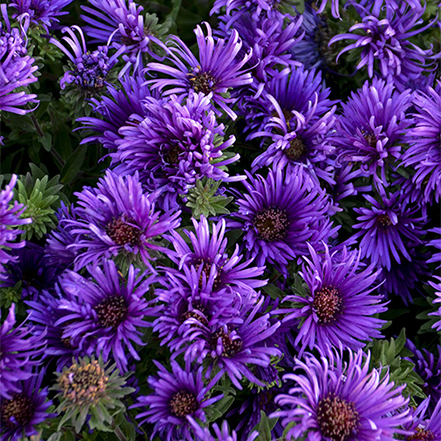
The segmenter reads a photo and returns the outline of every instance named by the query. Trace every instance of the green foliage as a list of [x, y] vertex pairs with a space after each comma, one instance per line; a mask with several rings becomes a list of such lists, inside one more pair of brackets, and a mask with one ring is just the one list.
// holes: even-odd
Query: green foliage
[[421, 386], [425, 383], [414, 370], [415, 366], [411, 361], [403, 359], [413, 354], [405, 348], [406, 338], [404, 327], [396, 339], [392, 338], [389, 340], [377, 340], [367, 345], [371, 352], [371, 359], [370, 368], [380, 368], [382, 376], [389, 372], [391, 381], [397, 386], [407, 384], [402, 394], [405, 396], [410, 396], [412, 401], [416, 398], [426, 398]]
[[13, 303], [17, 303], [21, 300], [22, 288], [22, 281], [18, 281], [14, 286], [10, 287], [1, 287], [1, 281], [0, 284], [0, 307], [5, 309], [9, 309], [9, 308]]
[[206, 218], [211, 215], [215, 216], [221, 214], [228, 214], [229, 210], [225, 207], [234, 198], [221, 195], [216, 196], [216, 194], [222, 181], [214, 181], [212, 178], [208, 179], [204, 178], [203, 180], [197, 180], [195, 188], [189, 190], [188, 199], [186, 206], [192, 209], [192, 215], [198, 220], [202, 214]]
[[26, 240], [30, 240], [34, 235], [40, 240], [49, 230], [55, 228], [57, 220], [55, 215], [55, 211], [59, 206], [59, 202], [63, 185], [59, 183], [59, 176], [56, 176], [50, 180], [46, 174], [39, 168], [33, 164], [30, 164], [31, 172], [25, 175], [21, 175], [14, 190], [15, 195], [14, 199], [27, 207], [21, 217], [32, 219], [32, 223], [20, 227], [24, 230], [23, 237]]

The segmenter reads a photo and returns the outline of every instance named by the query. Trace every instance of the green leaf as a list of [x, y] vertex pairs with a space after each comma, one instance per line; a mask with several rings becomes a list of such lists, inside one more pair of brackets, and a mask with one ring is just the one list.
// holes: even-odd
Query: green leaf
[[76, 177], [79, 171], [80, 171], [85, 159], [87, 150], [87, 145], [80, 145], [72, 154], [67, 161], [61, 172], [61, 182], [68, 184]]

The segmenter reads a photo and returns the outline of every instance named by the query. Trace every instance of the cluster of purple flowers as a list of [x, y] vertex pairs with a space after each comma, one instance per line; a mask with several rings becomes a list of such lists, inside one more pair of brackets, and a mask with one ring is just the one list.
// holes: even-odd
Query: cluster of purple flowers
[[[72, 0], [23, 0], [1, 5], [0, 42], [0, 110], [26, 116], [38, 98], [26, 87], [37, 81], [35, 59], [27, 52], [33, 32], [45, 32], [46, 43], [68, 60], [59, 83], [64, 102], [73, 105], [82, 143], [95, 147], [108, 167], [54, 215], [58, 223], [40, 241], [23, 240], [21, 227], [32, 223], [32, 203], [39, 205], [44, 196], [23, 197], [30, 178], [12, 176], [0, 191], [0, 304], [4, 318], [0, 330], [0, 441], [16, 441], [34, 436], [62, 440], [67, 430], [88, 439], [86, 433], [114, 431], [119, 440], [133, 441], [136, 436], [171, 441], [253, 441], [261, 439], [348, 441], [441, 440], [441, 347], [434, 341], [441, 330], [441, 229], [436, 225], [441, 193], [441, 81], [433, 48], [423, 47], [420, 38], [437, 23], [418, 0], [306, 1], [303, 13], [298, 2], [289, 0], [215, 0], [211, 13], [215, 26], [205, 22], [194, 29], [196, 47], [167, 31], [177, 17], [171, 12], [164, 24], [133, 0], [92, 0], [81, 6], [84, 25], [56, 26]], [[397, 316], [411, 313], [410, 306], [425, 307], [423, 332], [434, 339], [408, 338], [394, 328]], [[344, 79], [341, 91], [335, 88], [336, 78]], [[343, 61], [352, 71], [337, 72]]]

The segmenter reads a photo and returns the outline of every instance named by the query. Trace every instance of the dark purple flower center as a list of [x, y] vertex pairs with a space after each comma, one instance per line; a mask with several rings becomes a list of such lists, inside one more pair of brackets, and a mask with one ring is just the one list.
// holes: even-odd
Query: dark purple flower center
[[255, 216], [254, 223], [259, 235], [259, 238], [269, 242], [281, 240], [286, 236], [287, 228], [290, 223], [285, 210], [271, 207], [266, 209]]
[[233, 339], [231, 338], [230, 334], [225, 332], [224, 328], [220, 328], [212, 337], [212, 347], [216, 348], [219, 337], [221, 338], [223, 351], [221, 356], [225, 358], [231, 358], [235, 356], [239, 352], [240, 352], [243, 346], [243, 342], [240, 337]]
[[296, 161], [300, 159], [306, 152], [306, 147], [301, 137], [297, 136], [299, 137], [297, 137], [290, 141], [290, 146], [284, 151], [287, 157], [291, 160]]
[[1, 421], [6, 428], [14, 430], [18, 427], [23, 427], [31, 421], [35, 409], [31, 399], [20, 393], [15, 393], [10, 400], [3, 400], [0, 407]]
[[366, 134], [363, 135], [366, 141], [370, 147], [375, 148], [376, 148], [377, 141], [377, 137], [375, 135], [366, 133]]
[[[191, 318], [193, 318], [197, 320], [202, 324], [206, 326], [208, 323], [205, 317], [204, 316], [206, 312], [206, 308], [203, 305], [199, 304], [194, 304], [192, 310], [188, 310], [181, 315], [181, 321], [183, 322]], [[193, 324], [192, 326], [198, 326], [197, 324]]]
[[190, 79], [193, 88], [195, 92], [201, 92], [206, 95], [213, 91], [216, 81], [214, 77], [208, 72], [199, 72], [196, 74], [190, 73]]
[[313, 305], [314, 310], [319, 319], [319, 323], [326, 324], [330, 322], [334, 321], [337, 315], [341, 310], [343, 302], [338, 290], [331, 287], [324, 287], [316, 292], [314, 296]]
[[62, 392], [65, 399], [80, 405], [96, 403], [105, 391], [107, 382], [109, 378], [105, 375], [105, 371], [95, 359], [89, 363], [78, 364], [74, 364], [68, 369], [63, 371], [58, 380], [58, 384]]
[[381, 214], [377, 216], [377, 221], [382, 227], [386, 227], [392, 225], [392, 222], [388, 214]]
[[172, 414], [179, 418], [183, 418], [196, 412], [199, 406], [196, 395], [190, 392], [184, 390], [180, 390], [180, 391], [174, 394], [169, 402], [170, 410]]
[[122, 296], [113, 296], [107, 298], [100, 303], [96, 306], [94, 308], [98, 316], [98, 320], [101, 325], [106, 328], [111, 327], [114, 329], [118, 327], [125, 319], [128, 311], [128, 307], [125, 298]]
[[134, 245], [139, 245], [142, 232], [139, 228], [135, 226], [130, 224], [134, 223], [134, 220], [129, 218], [125, 222], [121, 217], [117, 219], [114, 218], [111, 222], [109, 222], [105, 228], [105, 230], [109, 237], [118, 245], [122, 246], [127, 244]]
[[329, 438], [334, 441], [345, 441], [350, 437], [353, 432], [359, 425], [359, 415], [353, 403], [349, 402], [342, 398], [338, 397], [331, 393], [325, 398], [320, 400], [317, 407], [317, 421], [321, 432], [323, 436]]
[[[198, 259], [194, 258], [191, 262], [194, 266], [197, 272], [202, 264], [203, 268], [200, 277], [199, 283], [199, 287], [202, 288], [202, 281], [203, 275], [204, 273], [207, 281], [210, 276], [212, 265], [209, 259], [204, 259], [200, 258]], [[221, 269], [216, 268], [217, 270], [216, 274], [214, 278], [212, 289], [215, 292], [221, 288], [222, 284], [222, 274], [223, 274]]]
[[435, 439], [435, 435], [429, 430], [418, 428], [417, 427], [417, 431], [406, 440], [411, 441], [434, 441]]
[[179, 156], [182, 152], [182, 150], [179, 144], [175, 143], [170, 146], [170, 147], [166, 152], [164, 156], [164, 160], [169, 164], [173, 165], [177, 165], [179, 162]]

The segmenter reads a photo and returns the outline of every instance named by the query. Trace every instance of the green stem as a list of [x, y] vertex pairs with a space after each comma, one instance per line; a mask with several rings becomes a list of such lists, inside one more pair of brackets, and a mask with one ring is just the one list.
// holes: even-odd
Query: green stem
[[114, 428], [115, 434], [120, 441], [127, 441], [127, 439], [124, 434], [118, 426], [115, 426]]

